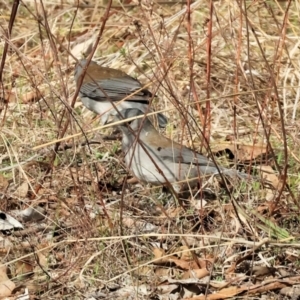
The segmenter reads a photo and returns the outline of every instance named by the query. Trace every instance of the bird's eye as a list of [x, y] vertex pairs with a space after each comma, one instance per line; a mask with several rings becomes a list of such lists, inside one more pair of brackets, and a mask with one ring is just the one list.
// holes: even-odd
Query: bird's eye
[[[130, 119], [132, 120], [127, 120], [126, 123], [126, 124], [130, 125], [136, 120], [134, 119]], [[132, 118], [132, 116], [128, 116], [124, 117], [124, 119], [128, 119]]]

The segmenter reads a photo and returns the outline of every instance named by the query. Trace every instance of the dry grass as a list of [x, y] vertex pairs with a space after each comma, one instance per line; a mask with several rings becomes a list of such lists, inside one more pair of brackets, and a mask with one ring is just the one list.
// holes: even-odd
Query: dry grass
[[[2, 261], [9, 269], [9, 276], [16, 285], [11, 297], [16, 297], [29, 288], [30, 299], [85, 299], [98, 289], [99, 299], [135, 299], [177, 299], [202, 299], [225, 288], [223, 296], [254, 298], [254, 294], [267, 295], [268, 299], [281, 299], [278, 294], [281, 289], [299, 284], [299, 239], [299, 125], [299, 22], [300, 6], [298, 1], [213, 1], [211, 8], [206, 1], [199, 0], [192, 3], [188, 11], [186, 3], [146, 1], [111, 3], [92, 1], [78, 5], [62, 1], [42, 2], [22, 1], [14, 21], [9, 1], [1, 3], [1, 50], [3, 63], [0, 108], [1, 139], [0, 148], [0, 186], [1, 210], [15, 216], [30, 206], [45, 214], [41, 220], [19, 218], [26, 229], [1, 237], [9, 246], [2, 246]], [[82, 134], [98, 126], [98, 121], [76, 98], [73, 76], [74, 58], [79, 59], [95, 50], [94, 59], [103, 65], [120, 69], [150, 85], [150, 90], [157, 94], [154, 105], [157, 110], [164, 110], [171, 121], [163, 134], [190, 147], [208, 154], [229, 154], [219, 159], [221, 164], [235, 165], [259, 177], [266, 175], [273, 188], [259, 182], [222, 183], [215, 178], [206, 182], [197, 197], [191, 197], [184, 204], [184, 209], [169, 195], [162, 194], [161, 188], [128, 182], [128, 173], [124, 167], [118, 140], [106, 141], [103, 136], [112, 132], [110, 128]], [[77, 133], [83, 133], [60, 143], [54, 141]], [[260, 174], [261, 167], [271, 170], [272, 175]], [[52, 141], [53, 145], [36, 149], [32, 148]], [[6, 34], [10, 23], [12, 27], [11, 35]], [[208, 270], [204, 277], [197, 270]]]

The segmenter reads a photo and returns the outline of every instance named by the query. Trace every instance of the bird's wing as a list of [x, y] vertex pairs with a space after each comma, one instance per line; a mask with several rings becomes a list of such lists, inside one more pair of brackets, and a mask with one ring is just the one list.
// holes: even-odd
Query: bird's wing
[[[112, 101], [117, 101], [121, 100], [127, 96], [142, 88], [142, 85], [138, 81], [133, 78], [129, 76], [118, 78], [114, 78], [106, 79], [95, 82], [91, 82], [83, 84], [80, 90], [81, 93], [95, 100], [101, 101], [107, 99], [107, 95]], [[146, 89], [145, 89], [135, 94], [128, 100], [135, 101], [146, 101], [146, 105], [148, 102], [148, 98], [153, 95]]]
[[204, 156], [184, 146], [180, 146], [179, 144], [175, 143], [174, 142], [174, 147], [170, 147], [172, 144], [168, 147], [156, 147], [157, 155], [159, 155], [163, 160], [170, 161], [177, 163], [186, 164], [192, 164], [202, 166], [216, 167], [214, 163]]
[[219, 166], [219, 171], [218, 169], [213, 161], [210, 160], [206, 157], [186, 147], [182, 146], [181, 149], [177, 147], [171, 148], [160, 148], [162, 149], [157, 148], [157, 152], [160, 156], [162, 160], [166, 161], [174, 162], [180, 164], [192, 164], [199, 167], [200, 171], [206, 174], [214, 174], [220, 171], [224, 174], [233, 177], [237, 176], [243, 179], [249, 178], [249, 175], [243, 172], [238, 171], [233, 169], [229, 169]]

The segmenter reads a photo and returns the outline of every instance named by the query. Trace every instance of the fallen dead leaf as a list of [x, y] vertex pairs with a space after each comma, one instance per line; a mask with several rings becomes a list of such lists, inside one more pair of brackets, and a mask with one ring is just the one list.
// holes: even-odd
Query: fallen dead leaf
[[267, 166], [261, 165], [259, 169], [261, 173], [262, 177], [263, 178], [269, 182], [276, 190], [280, 190], [282, 187], [282, 183], [279, 179], [277, 175], [275, 173], [271, 166]]
[[0, 265], [0, 299], [2, 299], [5, 297], [6, 297], [10, 296], [15, 287], [15, 283], [10, 280], [7, 275], [7, 267], [4, 265]]
[[15, 189], [14, 195], [17, 197], [21, 198], [25, 198], [28, 192], [29, 186], [28, 188], [28, 184], [25, 180], [21, 185], [20, 184], [16, 190]]
[[154, 272], [154, 273], [162, 282], [169, 278], [173, 277], [180, 278], [183, 272], [175, 268], [163, 267], [157, 267]]
[[253, 287], [253, 288], [247, 290], [247, 293], [248, 295], [260, 293], [264, 293], [268, 291], [271, 291], [277, 289], [281, 289], [287, 286], [285, 285], [287, 284], [280, 282], [271, 282], [273, 283], [266, 284], [262, 283], [261, 285]]
[[153, 271], [153, 267], [149, 266], [143, 266], [139, 268], [137, 268], [139, 269], [135, 271], [136, 276], [149, 276]]
[[33, 271], [33, 265], [31, 263], [24, 261], [17, 261], [16, 264], [16, 272], [15, 270], [16, 275], [27, 275]]
[[236, 287], [230, 287], [228, 288], [222, 289], [222, 290], [213, 294], [203, 295], [190, 298], [186, 298], [186, 300], [212, 300], [225, 299], [236, 296], [237, 295], [244, 291], [244, 289]]
[[[192, 259], [190, 255], [184, 256], [183, 255], [184, 259], [178, 257], [173, 255], [171, 256], [165, 256], [165, 252], [163, 249], [159, 248], [154, 248], [153, 250], [154, 256], [156, 260], [154, 263], [156, 265], [163, 265], [172, 263], [176, 265], [178, 267], [184, 270], [195, 270], [199, 269], [199, 266], [204, 269], [207, 265], [207, 260], [202, 260], [198, 259], [198, 264]], [[181, 247], [180, 250], [181, 251], [186, 249], [185, 247]], [[187, 253], [191, 253], [188, 250]]]
[[1, 174], [0, 175], [0, 189], [1, 191], [5, 191], [7, 188], [9, 184], [8, 180]]
[[39, 100], [43, 97], [42, 93], [38, 90], [33, 90], [35, 91], [31, 91], [22, 95], [21, 101], [23, 104], [27, 104], [31, 102], [35, 102]]
[[46, 267], [48, 265], [48, 261], [46, 257], [42, 252], [38, 252], [37, 254], [39, 261], [39, 265], [43, 267]]
[[158, 290], [160, 294], [169, 294], [173, 291], [177, 289], [178, 289], [178, 285], [176, 284], [162, 284], [164, 285], [160, 285], [157, 287], [157, 291]]
[[0, 102], [8, 103], [11, 102], [13, 103], [16, 102], [16, 97], [15, 93], [9, 90], [4, 90], [0, 89], [0, 100], [3, 100], [1, 101]]
[[188, 261], [183, 260], [179, 259], [178, 258], [174, 256], [169, 256], [171, 257], [166, 257], [161, 259], [159, 262], [162, 263], [173, 263], [178, 267], [182, 269], [188, 270], [193, 269], [198, 269], [198, 266], [194, 260]]
[[[166, 214], [171, 218], [177, 217], [183, 213], [181, 212], [185, 212], [184, 211], [182, 207], [171, 207], [166, 210]], [[165, 217], [165, 214], [163, 213], [161, 213], [161, 217]]]
[[165, 254], [165, 253], [164, 249], [160, 248], [154, 248], [153, 250], [154, 258], [157, 259], [158, 259], [164, 256]]
[[258, 277], [263, 277], [260, 279], [264, 279], [267, 276], [274, 276], [275, 274], [276, 269], [272, 267], [264, 266], [253, 266], [253, 267], [250, 273], [255, 276]]
[[293, 299], [299, 299], [300, 297], [300, 286], [298, 285], [299, 286], [285, 287], [280, 290], [280, 294], [285, 295], [283, 296], [287, 296]]
[[244, 161], [248, 161], [256, 158], [267, 153], [267, 145], [261, 144], [248, 145], [244, 144], [236, 144], [236, 145], [231, 142], [222, 142], [216, 145], [212, 145], [212, 149], [213, 153], [229, 150], [231, 151], [237, 160], [242, 162]]
[[182, 246], [175, 250], [177, 251], [174, 252], [180, 252], [179, 254], [179, 258], [183, 260], [187, 260], [190, 261], [193, 257], [192, 253], [191, 252], [187, 246]]
[[209, 271], [205, 268], [201, 268], [203, 269], [195, 269], [186, 271], [182, 276], [182, 279], [195, 278], [196, 278], [200, 279], [205, 277], [209, 275]]

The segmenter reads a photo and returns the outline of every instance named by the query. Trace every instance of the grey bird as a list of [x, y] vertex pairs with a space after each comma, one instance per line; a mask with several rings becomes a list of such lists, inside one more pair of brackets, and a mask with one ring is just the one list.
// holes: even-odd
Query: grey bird
[[[109, 115], [114, 115], [123, 109], [136, 108], [144, 112], [152, 112], [148, 107], [153, 96], [149, 90], [143, 89], [143, 85], [139, 81], [120, 70], [100, 66], [95, 61], [91, 61], [86, 70], [83, 81], [79, 78], [81, 78], [88, 61], [83, 59], [78, 61], [76, 66], [74, 75], [77, 87], [82, 82], [79, 93], [82, 103], [90, 110], [101, 115], [101, 120], [103, 124], [107, 123]], [[168, 120], [164, 115], [159, 113], [157, 116], [159, 126], [163, 128], [166, 127]], [[122, 101], [125, 97], [129, 97], [126, 100]], [[134, 93], [134, 95], [128, 96]]]
[[[199, 176], [218, 174], [220, 172], [231, 177], [249, 178], [248, 174], [221, 167], [218, 169], [215, 163], [204, 156], [168, 138], [161, 135], [155, 128], [147, 116], [142, 117], [117, 125], [123, 133], [122, 142], [122, 150], [125, 154], [125, 162], [127, 166], [139, 180], [156, 185], [164, 185], [168, 182], [172, 184], [175, 191], [179, 192], [183, 185], [188, 183], [191, 186], [195, 186], [199, 180]], [[145, 114], [137, 109], [126, 109], [121, 111], [123, 118], [126, 119], [143, 115]], [[114, 121], [122, 120], [121, 116], [114, 116]]]

